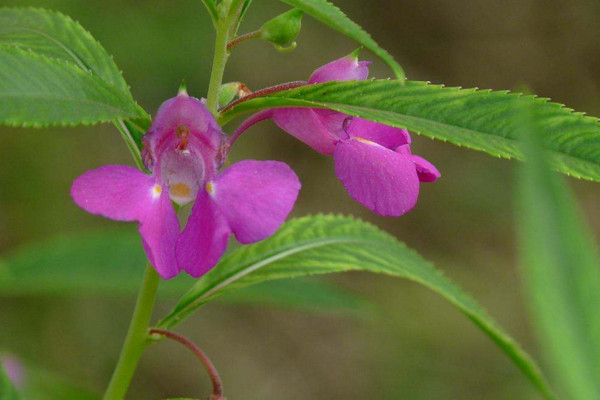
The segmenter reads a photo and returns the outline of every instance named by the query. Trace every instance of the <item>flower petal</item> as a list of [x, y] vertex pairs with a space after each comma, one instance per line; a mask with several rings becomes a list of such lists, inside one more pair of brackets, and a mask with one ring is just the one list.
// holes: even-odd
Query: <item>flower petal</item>
[[358, 57], [356, 55], [352, 54], [336, 60], [322, 66], [313, 72], [309, 79], [309, 83], [313, 84], [334, 81], [364, 80], [368, 77], [370, 61], [358, 61]]
[[231, 228], [239, 242], [246, 244], [261, 240], [273, 234], [285, 220], [292, 209], [298, 195], [301, 185], [298, 178], [289, 166], [282, 162], [245, 160], [237, 163], [229, 167], [217, 176], [211, 188], [212, 192], [211, 196]]
[[168, 279], [174, 277], [180, 272], [175, 255], [176, 242], [180, 233], [180, 226], [174, 209], [167, 191], [163, 191], [154, 208], [149, 208], [144, 216], [141, 220], [139, 230], [143, 240], [143, 244], [151, 264], [163, 279]]
[[348, 134], [352, 137], [356, 137], [363, 138], [381, 145], [390, 149], [394, 149], [402, 145], [410, 144], [411, 140], [409, 132], [405, 130], [360, 118], [353, 118], [348, 122], [347, 129]]
[[323, 154], [329, 155], [333, 154], [334, 144], [339, 140], [337, 136], [330, 132], [313, 109], [307, 108], [282, 108], [273, 110], [273, 120], [283, 130], [310, 146], [315, 150]]
[[162, 155], [178, 151], [183, 152], [191, 151], [195, 158], [203, 158], [205, 175], [213, 176], [216, 169], [215, 157], [218, 155], [224, 136], [219, 125], [202, 100], [191, 97], [184, 93], [178, 95], [166, 101], [161, 105], [149, 130], [143, 137], [143, 146], [142, 155], [145, 166], [150, 170], [160, 173], [160, 168], [156, 171], [155, 164], [161, 164]]
[[74, 181], [71, 190], [71, 195], [78, 206], [91, 213], [104, 216], [111, 219], [125, 221], [136, 221], [140, 222], [139, 230], [142, 237], [145, 250], [151, 263], [164, 280], [175, 276], [179, 271], [175, 257], [175, 244], [180, 231], [178, 221], [167, 191], [162, 189], [156, 182], [154, 177], [147, 175], [132, 167], [111, 165], [99, 168], [85, 173]]
[[411, 158], [415, 165], [418, 176], [421, 182], [433, 182], [440, 178], [441, 174], [435, 166], [425, 159], [414, 154]]
[[[156, 183], [153, 176], [147, 175], [133, 167], [116, 165], [108, 165], [85, 173], [74, 180], [70, 193], [76, 204], [88, 212], [115, 220], [126, 221], [139, 220], [153, 204], [153, 197], [159, 197], [152, 191]], [[160, 186], [157, 193], [160, 194]]]
[[414, 164], [410, 158], [372, 142], [351, 139], [337, 144], [334, 153], [335, 171], [352, 198], [379, 215], [399, 216], [411, 210], [416, 203], [419, 191], [419, 183]]
[[218, 148], [221, 142], [222, 137], [220, 128], [211, 112], [207, 108], [204, 101], [187, 95], [180, 92], [180, 94], [164, 102], [158, 110], [152, 124], [150, 132], [155, 132], [160, 136], [177, 133], [177, 129], [181, 126], [185, 126], [190, 133], [198, 137], [207, 145], [214, 149]]
[[220, 258], [226, 250], [227, 244], [231, 231], [225, 220], [205, 190], [199, 190], [197, 198], [186, 226], [179, 238], [176, 247], [176, 255], [179, 266], [190, 275], [197, 278], [203, 275], [216, 265]]

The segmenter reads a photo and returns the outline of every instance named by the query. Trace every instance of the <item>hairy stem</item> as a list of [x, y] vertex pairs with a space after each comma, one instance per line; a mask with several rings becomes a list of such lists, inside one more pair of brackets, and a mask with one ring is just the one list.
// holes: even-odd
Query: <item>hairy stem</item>
[[159, 282], [159, 276], [150, 264], [148, 264], [145, 271], [142, 286], [140, 290], [128, 332], [117, 365], [105, 394], [102, 400], [123, 400], [133, 376], [140, 357], [148, 344], [148, 340], [147, 332], [152, 314], [157, 289]]
[[262, 35], [260, 30], [255, 30], [257, 31], [250, 32], [239, 36], [234, 39], [227, 44], [226, 47], [227, 51], [231, 51], [234, 47], [243, 42], [249, 40], [253, 39], [258, 38]]

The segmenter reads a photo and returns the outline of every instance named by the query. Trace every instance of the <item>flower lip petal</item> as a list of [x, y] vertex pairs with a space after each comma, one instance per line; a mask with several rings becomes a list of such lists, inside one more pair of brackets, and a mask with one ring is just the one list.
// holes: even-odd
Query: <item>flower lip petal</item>
[[209, 191], [214, 202], [240, 243], [247, 244], [261, 240], [273, 234], [285, 220], [291, 211], [296, 200], [301, 186], [299, 179], [287, 164], [275, 161], [266, 161], [244, 160], [229, 167], [217, 176]]
[[197, 198], [185, 228], [177, 241], [176, 248], [176, 256], [179, 267], [190, 275], [197, 278], [203, 275], [215, 266], [226, 249], [231, 230], [209, 195], [205, 190], [199, 190]]
[[90, 213], [103, 216], [114, 220], [127, 221], [139, 220], [153, 205], [153, 189], [157, 183], [154, 177], [147, 175], [133, 167], [117, 165], [108, 165], [85, 173], [74, 180], [70, 192], [73, 199], [77, 205]]
[[175, 244], [179, 231], [179, 224], [170, 200], [168, 191], [159, 184], [154, 176], [149, 176], [130, 166], [109, 165], [85, 173], [74, 181], [71, 190], [71, 195], [77, 205], [90, 213], [104, 216], [113, 220], [128, 221], [138, 221], [140, 225], [139, 230], [141, 234], [146, 252], [151, 263], [162, 277], [167, 279], [179, 273], [175, 258]]
[[411, 158], [415, 165], [418, 176], [421, 182], [434, 182], [441, 177], [441, 173], [439, 171], [435, 166], [425, 159], [419, 156], [413, 155], [412, 154]]
[[367, 143], [354, 139], [337, 143], [334, 153], [335, 172], [352, 198], [377, 214], [389, 216], [400, 216], [411, 210], [417, 202], [419, 190], [419, 182], [414, 164], [410, 158], [372, 142]]
[[175, 255], [175, 246], [180, 233], [180, 226], [168, 192], [164, 189], [160, 195], [155, 207], [149, 210], [140, 221], [139, 231], [142, 237], [144, 248], [151, 264], [163, 279], [169, 279], [175, 276], [180, 272]]

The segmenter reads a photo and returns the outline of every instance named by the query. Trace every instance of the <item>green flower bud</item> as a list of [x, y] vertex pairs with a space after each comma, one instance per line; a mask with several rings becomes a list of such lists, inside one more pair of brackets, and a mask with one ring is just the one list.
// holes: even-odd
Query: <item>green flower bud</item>
[[264, 24], [260, 29], [261, 37], [260, 38], [273, 44], [277, 50], [285, 52], [293, 50], [296, 46], [295, 40], [299, 34], [301, 29], [301, 22], [303, 14], [303, 11], [296, 9], [292, 9], [272, 19]]
[[218, 103], [220, 107], [225, 107], [236, 98], [243, 97], [251, 93], [249, 89], [244, 83], [238, 82], [231, 82], [221, 85], [219, 90]]

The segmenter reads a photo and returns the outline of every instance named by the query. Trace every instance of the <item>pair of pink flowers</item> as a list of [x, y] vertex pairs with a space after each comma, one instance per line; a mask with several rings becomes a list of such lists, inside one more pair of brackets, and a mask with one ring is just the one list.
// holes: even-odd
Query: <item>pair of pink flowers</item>
[[[286, 164], [275, 161], [244, 160], [220, 171], [222, 150], [232, 144], [202, 101], [182, 93], [162, 104], [149, 131], [144, 137], [143, 161], [150, 175], [129, 166], [105, 166], [86, 173], [74, 181], [71, 192], [74, 201], [86, 211], [117, 220], [138, 222], [145, 250], [152, 265], [165, 280], [183, 271], [195, 277], [201, 276], [214, 266], [226, 250], [228, 240], [232, 232], [243, 245], [259, 241], [273, 234], [286, 219], [296, 200], [300, 187], [298, 177]], [[322, 154], [333, 155], [336, 173], [353, 199], [379, 214], [398, 217], [413, 208], [418, 198], [419, 182], [432, 182], [440, 176], [436, 168], [424, 159], [411, 154], [409, 132], [329, 110], [303, 108], [281, 108], [260, 112], [241, 125], [231, 138], [235, 138], [251, 125], [266, 118], [272, 118], [278, 126]], [[368, 62], [359, 62], [353, 54], [321, 67], [313, 73], [307, 84], [319, 83], [336, 80], [365, 80], [368, 74]], [[194, 202], [191, 214], [182, 232], [171, 201], [181, 205]]]

